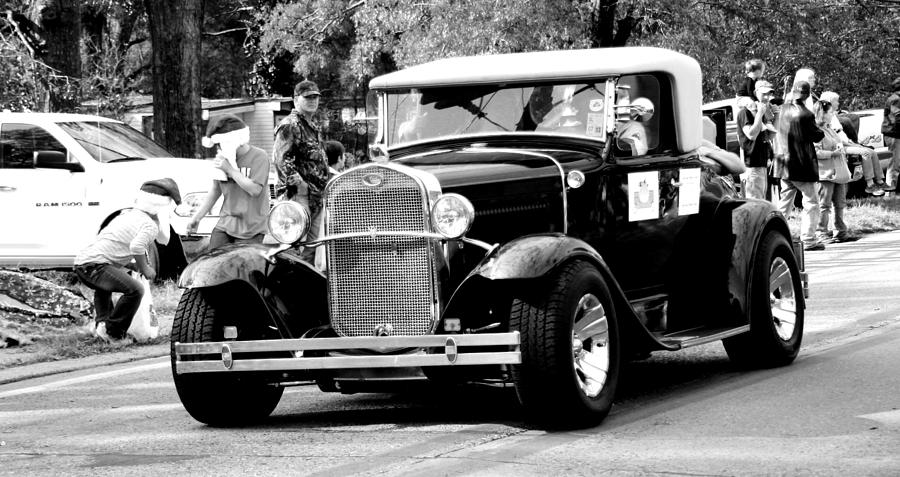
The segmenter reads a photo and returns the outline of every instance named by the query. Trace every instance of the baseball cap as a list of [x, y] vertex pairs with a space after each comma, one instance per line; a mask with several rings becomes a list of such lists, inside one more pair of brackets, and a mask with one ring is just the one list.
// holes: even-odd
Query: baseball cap
[[768, 81], [764, 80], [760, 80], [755, 82], [755, 91], [760, 92], [769, 92], [774, 91], [772, 84]]
[[317, 86], [314, 82], [308, 80], [304, 80], [299, 83], [295, 86], [294, 92], [294, 96], [308, 97], [321, 95]]

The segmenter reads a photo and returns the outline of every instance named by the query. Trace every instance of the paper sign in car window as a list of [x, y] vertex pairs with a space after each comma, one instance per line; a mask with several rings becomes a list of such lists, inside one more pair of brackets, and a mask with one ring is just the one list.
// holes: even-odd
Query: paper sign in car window
[[686, 215], [697, 214], [699, 210], [700, 184], [700, 168], [691, 168], [689, 169], [680, 169], [679, 174], [679, 180], [680, 184], [679, 189], [678, 215]]
[[605, 134], [604, 125], [605, 125], [603, 113], [588, 113], [587, 115], [586, 130], [585, 135], [589, 137], [603, 137]]
[[659, 219], [659, 175], [658, 171], [648, 171], [649, 172], [628, 173], [628, 207], [629, 221], [636, 221], [654, 219]]

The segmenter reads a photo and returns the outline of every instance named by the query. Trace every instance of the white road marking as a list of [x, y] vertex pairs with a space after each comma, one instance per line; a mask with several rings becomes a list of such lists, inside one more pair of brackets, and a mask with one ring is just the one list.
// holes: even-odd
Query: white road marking
[[40, 385], [2, 392], [0, 392], [0, 399], [25, 394], [41, 392], [81, 383], [104, 379], [112, 377], [170, 367], [170, 362], [167, 360], [162, 362], [126, 368], [118, 370], [99, 373], [56, 381]]
[[893, 410], [884, 412], [861, 415], [857, 416], [858, 417], [878, 422], [887, 427], [900, 427], [900, 410]]

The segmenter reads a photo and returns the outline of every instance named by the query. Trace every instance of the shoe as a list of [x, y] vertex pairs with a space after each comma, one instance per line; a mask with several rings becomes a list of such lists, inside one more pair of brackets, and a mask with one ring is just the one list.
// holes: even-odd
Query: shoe
[[831, 239], [831, 243], [841, 243], [851, 241], [852, 237], [849, 234], [845, 233], [841, 233], [843, 234], [838, 234], [832, 237]]
[[883, 192], [891, 192], [895, 191], [896, 187], [895, 185], [890, 185], [884, 184], [881, 188]]
[[867, 186], [865, 189], [865, 193], [869, 194], [873, 196], [883, 196], [884, 194], [884, 190], [878, 185], [873, 184], [872, 186]]
[[809, 243], [804, 245], [803, 249], [805, 250], [803, 251], [816, 251], [825, 250], [825, 245], [821, 242], [812, 242], [814, 243]]
[[828, 237], [820, 240], [819, 241], [820, 244], [829, 244], [834, 243], [840, 241], [835, 237]]
[[96, 327], [95, 332], [95, 336], [108, 343], [112, 345], [118, 345], [131, 344], [132, 342], [129, 337], [115, 338], [108, 334], [106, 326], [106, 322], [100, 322]]

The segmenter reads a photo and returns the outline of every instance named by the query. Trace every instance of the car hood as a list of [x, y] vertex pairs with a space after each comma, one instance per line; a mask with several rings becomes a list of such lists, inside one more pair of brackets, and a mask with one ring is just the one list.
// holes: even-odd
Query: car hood
[[560, 179], [563, 173], [573, 169], [580, 169], [586, 164], [596, 162], [597, 158], [596, 154], [586, 151], [579, 151], [545, 148], [523, 148], [492, 146], [464, 146], [435, 149], [398, 158], [391, 161], [431, 173], [437, 177], [443, 189], [453, 189], [458, 187], [482, 184], [492, 184], [542, 178]]
[[102, 177], [105, 184], [113, 188], [132, 194], [145, 181], [167, 177], [172, 178], [178, 185], [182, 197], [189, 193], [202, 192], [208, 192], [213, 179], [214, 168], [212, 162], [207, 160], [183, 158], [152, 158], [141, 161], [132, 161], [111, 163], [103, 165]]

